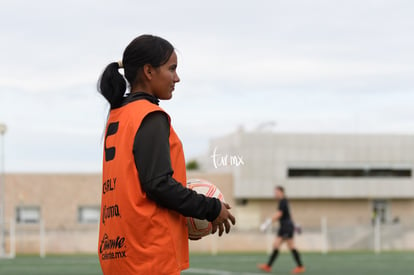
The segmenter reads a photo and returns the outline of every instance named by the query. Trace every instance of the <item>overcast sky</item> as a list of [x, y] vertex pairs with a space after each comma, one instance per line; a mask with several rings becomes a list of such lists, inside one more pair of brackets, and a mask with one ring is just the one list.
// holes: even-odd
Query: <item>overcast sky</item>
[[218, 1], [139, 1], [135, 0], [59, 1], [0, 0], [0, 121], [9, 127], [6, 136], [6, 171], [11, 172], [100, 172], [102, 153], [102, 137], [108, 106], [95, 90], [96, 82], [103, 68], [110, 62], [119, 60], [126, 45], [135, 37], [144, 33], [156, 34], [167, 39], [178, 49], [180, 83], [176, 84], [173, 100], [160, 104], [173, 117], [173, 125], [183, 141], [187, 159], [206, 152], [210, 138], [227, 134], [242, 126], [251, 132], [264, 122], [276, 121], [275, 132], [414, 133], [414, 1], [332, 1], [242, 1], [238, 0]]

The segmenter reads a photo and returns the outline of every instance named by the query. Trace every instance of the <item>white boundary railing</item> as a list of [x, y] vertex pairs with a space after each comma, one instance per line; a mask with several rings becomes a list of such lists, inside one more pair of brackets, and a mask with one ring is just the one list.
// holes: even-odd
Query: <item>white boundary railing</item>
[[[2, 239], [1, 238], [2, 245], [2, 249], [0, 255], [0, 259], [4, 258], [8, 259], [13, 258], [15, 258], [16, 254], [16, 236], [15, 238], [16, 228], [14, 219], [10, 219], [9, 223], [4, 223], [4, 224], [0, 222], [0, 227]], [[8, 243], [8, 252], [6, 248]]]
[[325, 217], [321, 217], [321, 231], [322, 239], [321, 250], [322, 254], [327, 254], [329, 249], [329, 245], [328, 232], [327, 218]]

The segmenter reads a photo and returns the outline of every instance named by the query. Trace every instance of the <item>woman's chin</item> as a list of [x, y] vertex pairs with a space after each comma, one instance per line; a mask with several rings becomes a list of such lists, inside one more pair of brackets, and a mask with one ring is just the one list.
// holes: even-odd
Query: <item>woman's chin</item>
[[163, 97], [158, 98], [161, 100], [168, 100], [172, 98], [172, 92], [168, 93], [170, 94], [163, 95]]

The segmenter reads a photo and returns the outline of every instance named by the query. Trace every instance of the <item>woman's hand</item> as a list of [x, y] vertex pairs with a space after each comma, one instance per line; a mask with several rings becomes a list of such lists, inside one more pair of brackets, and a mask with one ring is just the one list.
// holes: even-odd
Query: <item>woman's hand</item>
[[219, 236], [222, 236], [223, 232], [229, 233], [231, 226], [229, 221], [229, 219], [234, 226], [236, 222], [236, 221], [234, 216], [232, 215], [228, 209], [232, 209], [231, 208], [227, 203], [223, 202], [221, 202], [221, 210], [219, 215], [212, 223], [212, 234], [214, 234], [217, 230], [218, 228], [219, 232]]

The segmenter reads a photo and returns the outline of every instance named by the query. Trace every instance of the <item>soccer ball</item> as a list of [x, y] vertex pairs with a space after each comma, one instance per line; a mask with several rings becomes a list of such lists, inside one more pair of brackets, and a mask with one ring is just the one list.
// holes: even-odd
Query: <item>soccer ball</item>
[[[187, 183], [187, 188], [191, 189], [195, 191], [200, 194], [202, 194], [208, 197], [212, 197], [217, 198], [224, 202], [224, 198], [220, 190], [213, 184], [205, 180], [199, 179], [190, 179]], [[210, 234], [212, 230], [212, 226], [211, 222], [190, 217], [187, 217], [187, 222], [188, 228], [189, 238], [193, 238], [195, 239], [203, 237]]]

